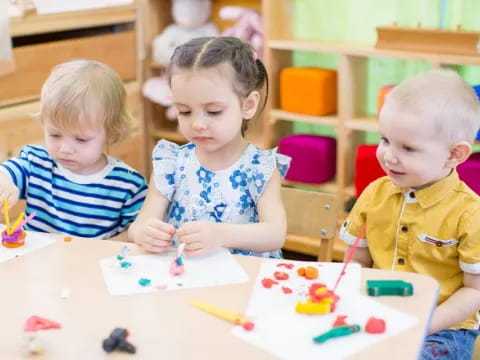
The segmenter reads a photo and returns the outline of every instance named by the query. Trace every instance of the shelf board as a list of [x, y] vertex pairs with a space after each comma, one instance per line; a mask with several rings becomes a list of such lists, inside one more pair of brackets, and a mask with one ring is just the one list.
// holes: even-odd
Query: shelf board
[[271, 40], [266, 43], [268, 48], [274, 50], [299, 51], [307, 51], [356, 56], [369, 57], [385, 57], [399, 59], [423, 61], [439, 64], [464, 65], [480, 65], [480, 55], [466, 55], [444, 54], [410, 51], [382, 49], [377, 49], [374, 45], [366, 44], [361, 44], [315, 40]]
[[175, 130], [153, 130], [152, 133], [153, 137], [157, 139], [164, 139], [176, 142], [184, 143], [188, 143], [187, 142], [186, 138], [177, 131]]
[[24, 36], [42, 33], [46, 33], [85, 28], [114, 24], [134, 22], [136, 19], [136, 5], [134, 3], [130, 5], [110, 7], [81, 11], [67, 12], [51, 14], [39, 15], [34, 11], [28, 12], [23, 16], [10, 19], [10, 29], [12, 37]]
[[278, 109], [272, 109], [270, 112], [270, 120], [272, 124], [280, 120], [291, 121], [295, 121], [309, 123], [319, 125], [326, 125], [330, 126], [335, 127], [338, 121], [336, 115], [326, 116], [313, 116], [307, 115], [288, 112]]
[[376, 117], [374, 116], [364, 116], [366, 117], [361, 117], [355, 118], [345, 123], [345, 127], [349, 129], [354, 130], [367, 131], [378, 132], [378, 121]]

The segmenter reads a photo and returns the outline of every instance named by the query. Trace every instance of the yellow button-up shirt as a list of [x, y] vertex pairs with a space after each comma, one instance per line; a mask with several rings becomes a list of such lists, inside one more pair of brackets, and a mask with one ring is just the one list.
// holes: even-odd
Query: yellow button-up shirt
[[[371, 183], [362, 193], [340, 231], [340, 238], [347, 243], [352, 245], [363, 223], [367, 223], [365, 238], [360, 240], [359, 246], [368, 248], [373, 261], [373, 268], [421, 273], [435, 278], [440, 284], [439, 304], [443, 302], [463, 285], [463, 273], [480, 274], [480, 197], [459, 179], [457, 172], [453, 171], [449, 176], [424, 189], [416, 190], [395, 186], [388, 177], [383, 177]], [[454, 327], [471, 329], [476, 327], [476, 317], [472, 317]]]

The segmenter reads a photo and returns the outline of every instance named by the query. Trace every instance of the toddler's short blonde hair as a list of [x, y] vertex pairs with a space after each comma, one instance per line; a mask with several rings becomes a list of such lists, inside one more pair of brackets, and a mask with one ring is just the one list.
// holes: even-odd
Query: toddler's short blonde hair
[[480, 112], [478, 99], [471, 86], [466, 83], [459, 74], [451, 70], [432, 70], [407, 79], [394, 88], [386, 97], [384, 106], [394, 106], [396, 111], [407, 112], [417, 115], [424, 119], [432, 119], [436, 127], [435, 131], [451, 145], [461, 141], [465, 141], [471, 144], [473, 143], [480, 125]]
[[108, 143], [113, 144], [125, 138], [129, 133], [131, 122], [131, 117], [126, 106], [126, 92], [123, 82], [113, 69], [102, 63], [90, 60], [74, 60], [56, 66], [53, 70], [44, 84], [41, 91], [40, 108], [39, 116], [42, 123], [46, 121], [62, 130], [73, 133], [80, 131], [81, 127], [81, 122], [97, 128], [105, 127]]

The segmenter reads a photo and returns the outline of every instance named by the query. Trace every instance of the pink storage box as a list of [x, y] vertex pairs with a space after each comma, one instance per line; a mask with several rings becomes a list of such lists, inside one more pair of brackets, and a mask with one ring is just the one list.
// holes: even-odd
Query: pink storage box
[[460, 179], [464, 181], [473, 191], [480, 195], [480, 153], [473, 153], [466, 161], [458, 166], [457, 169]]
[[290, 156], [292, 159], [289, 171], [287, 171], [286, 180], [308, 183], [321, 183], [329, 181], [335, 176], [336, 168], [336, 139], [331, 137], [306, 134], [297, 134], [284, 137], [280, 139], [278, 152]]

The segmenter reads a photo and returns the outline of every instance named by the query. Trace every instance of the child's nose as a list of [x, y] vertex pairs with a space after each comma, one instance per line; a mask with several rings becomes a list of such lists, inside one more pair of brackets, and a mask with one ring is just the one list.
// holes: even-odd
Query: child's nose
[[397, 162], [398, 160], [398, 159], [393, 149], [392, 150], [391, 147], [385, 151], [384, 156], [385, 161], [389, 163], [393, 163], [393, 164]]
[[207, 120], [205, 116], [203, 116], [199, 115], [201, 116], [196, 116], [193, 121], [192, 126], [195, 130], [203, 130], [207, 128], [208, 122], [208, 118]]
[[70, 153], [72, 152], [72, 148], [71, 144], [67, 141], [63, 141], [60, 146], [60, 152], [63, 153]]

